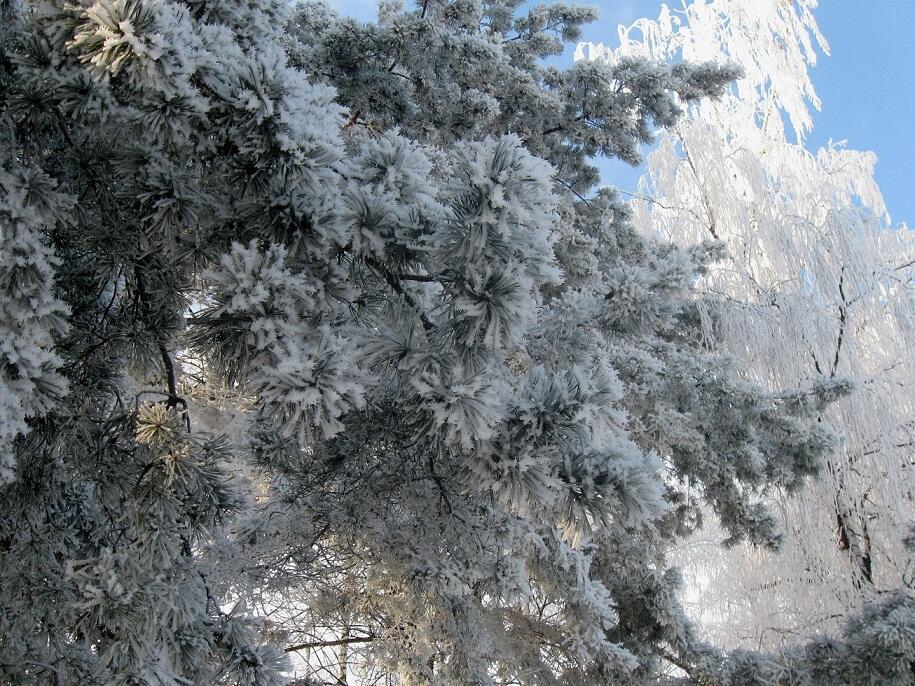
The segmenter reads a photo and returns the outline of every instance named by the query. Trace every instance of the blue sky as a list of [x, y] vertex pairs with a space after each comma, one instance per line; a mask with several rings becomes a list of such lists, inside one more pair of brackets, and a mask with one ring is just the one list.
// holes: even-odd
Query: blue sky
[[809, 138], [808, 146], [822, 146], [831, 138], [835, 140], [847, 139], [850, 148], [874, 151], [878, 157], [876, 173], [894, 223], [905, 222], [915, 228], [915, 110], [915, 0], [826, 0], [816, 14], [822, 31], [830, 45], [831, 55], [820, 60], [812, 73], [814, 84], [822, 101], [822, 111], [814, 114], [814, 128]]
[[[831, 49], [831, 56], [821, 56], [812, 72], [814, 85], [822, 101], [822, 111], [814, 113], [814, 127], [807, 141], [807, 147], [814, 150], [832, 140], [846, 140], [849, 148], [874, 151], [878, 158], [876, 173], [894, 224], [905, 222], [915, 227], [915, 67], [915, 0], [822, 0], [815, 14]], [[600, 5], [602, 19], [586, 28], [584, 39], [615, 46], [618, 23], [628, 24], [643, 16], [657, 17], [661, 4], [660, 0], [586, 0], [580, 3]], [[604, 181], [632, 191], [640, 172], [618, 162], [600, 164]], [[327, 0], [342, 12], [366, 20], [374, 20], [378, 0]], [[679, 5], [679, 0], [668, 0], [669, 6]]]

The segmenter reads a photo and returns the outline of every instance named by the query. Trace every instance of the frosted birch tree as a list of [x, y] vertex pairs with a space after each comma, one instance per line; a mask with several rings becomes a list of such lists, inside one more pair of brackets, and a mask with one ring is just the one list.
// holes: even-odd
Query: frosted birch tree
[[634, 222], [644, 233], [686, 243], [711, 239], [723, 241], [729, 256], [703, 276], [702, 289], [723, 299], [724, 305], [707, 314], [705, 332], [740, 361], [745, 377], [773, 389], [824, 378], [851, 377], [857, 389], [826, 412], [843, 434], [841, 449], [827, 459], [825, 472], [799, 496], [771, 492], [786, 535], [779, 553], [743, 546], [727, 552], [714, 544], [715, 529], [680, 553], [701, 595], [701, 613], [712, 636], [744, 646], [778, 646], [817, 631], [833, 629], [848, 612], [877, 597], [915, 582], [914, 554], [904, 543], [915, 520], [915, 381], [912, 349], [915, 342], [915, 239], [907, 227], [892, 228], [873, 174], [876, 157], [835, 144], [811, 153], [802, 144], [812, 125], [809, 108], [819, 106], [808, 69], [828, 46], [813, 17], [816, 0], [715, 0], [662, 9], [658, 20], [643, 19], [619, 29], [620, 47], [615, 52], [598, 45], [580, 45], [579, 56], [613, 63], [625, 57], [739, 62], [746, 74], [720, 100], [689, 105], [686, 116], [661, 136], [633, 202]]

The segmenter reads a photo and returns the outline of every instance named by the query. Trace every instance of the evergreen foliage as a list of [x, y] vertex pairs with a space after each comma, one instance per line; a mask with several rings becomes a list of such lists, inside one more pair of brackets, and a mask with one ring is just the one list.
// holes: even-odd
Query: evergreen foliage
[[[654, 125], [672, 125], [686, 102], [720, 95], [738, 70], [710, 64], [672, 66], [640, 59], [555, 69], [540, 64], [576, 37], [593, 10], [556, 5], [523, 10], [518, 0], [384, 5], [377, 26], [338, 18], [324, 5], [255, 0], [43, 0], [21, 4], [4, 0], [0, 25], [0, 209], [3, 340], [0, 531], [0, 678], [11, 684], [280, 684], [291, 674], [285, 653], [304, 654], [315, 679], [328, 652], [336, 650], [336, 682], [367, 680], [378, 671], [400, 684], [640, 684], [658, 682], [671, 662], [703, 684], [767, 683], [768, 655], [725, 655], [698, 642], [676, 599], [677, 577], [663, 561], [667, 547], [695, 524], [700, 502], [710, 504], [733, 539], [777, 546], [775, 521], [756, 496], [775, 484], [792, 490], [817, 469], [835, 439], [820, 413], [847, 385], [835, 379], [791, 393], [769, 393], [742, 382], [727, 360], [703, 345], [700, 301], [692, 285], [720, 249], [711, 243], [689, 250], [640, 238], [614, 193], [594, 190], [593, 154], [635, 159]], [[842, 643], [813, 646], [781, 661], [811, 683], [826, 683], [826, 672], [906, 684], [913, 657], [912, 600], [901, 596], [861, 617]]]

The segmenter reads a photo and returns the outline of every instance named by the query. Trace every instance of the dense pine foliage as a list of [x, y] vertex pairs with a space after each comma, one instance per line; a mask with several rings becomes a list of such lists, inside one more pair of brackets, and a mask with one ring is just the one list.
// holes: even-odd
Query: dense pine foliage
[[835, 442], [821, 411], [848, 386], [833, 378], [801, 391], [771, 393], [747, 384], [702, 338], [702, 317], [716, 304], [700, 300], [692, 285], [722, 249], [712, 242], [688, 250], [640, 238], [613, 192], [596, 190], [595, 154], [635, 160], [654, 127], [674, 124], [684, 103], [721, 94], [738, 72], [732, 66], [666, 64], [638, 59], [545, 68], [595, 13], [561, 4], [521, 9], [521, 2], [428, 2], [409, 10], [385, 3], [376, 26], [339, 18], [323, 4], [219, 0], [100, 0], [3, 2], [0, 26], [0, 490], [0, 678], [11, 684], [278, 684], [332, 652], [339, 660], [331, 683], [384, 680], [405, 684], [640, 684], [661, 682], [673, 664], [694, 684], [910, 683], [915, 650], [912, 599], [896, 594], [849, 623], [842, 642], [824, 639], [781, 655], [727, 654], [699, 642], [677, 601], [677, 576], [664, 561], [670, 544], [696, 526], [701, 502], [717, 514], [732, 540], [777, 546], [776, 521], [755, 496], [767, 487], [799, 488]]

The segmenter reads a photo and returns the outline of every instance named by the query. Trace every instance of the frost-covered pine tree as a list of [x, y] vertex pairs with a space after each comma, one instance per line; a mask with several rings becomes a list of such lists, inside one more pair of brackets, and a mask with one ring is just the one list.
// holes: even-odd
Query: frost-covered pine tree
[[[613, 193], [596, 191], [592, 155], [616, 155], [633, 162], [655, 125], [673, 126], [686, 103], [721, 93], [737, 71], [709, 63], [673, 66], [642, 59], [545, 69], [540, 59], [560, 52], [595, 12], [560, 4], [522, 9], [520, 2], [425, 2], [412, 9], [385, 4], [378, 25], [339, 19], [325, 5], [221, 0], [38, 0], [1, 4], [0, 91], [3, 389], [0, 597], [0, 676], [12, 684], [274, 684], [305, 668], [307, 682], [434, 684], [641, 684], [659, 682], [673, 663], [697, 683], [818, 683], [907, 682], [913, 657], [911, 600], [897, 595], [848, 625], [845, 639], [778, 654], [724, 653], [699, 642], [677, 603], [677, 575], [666, 568], [665, 552], [707, 505], [734, 539], [775, 544], [775, 519], [757, 497], [768, 487], [795, 488], [819, 468], [835, 437], [820, 414], [846, 387], [832, 378], [791, 392], [765, 391], [741, 380], [726, 360], [702, 345], [702, 301], [692, 286], [720, 251], [708, 243], [688, 250], [639, 237]], [[282, 653], [302, 656], [291, 669]]]
[[735, 61], [744, 66], [746, 76], [718, 100], [694, 104], [652, 153], [634, 205], [634, 222], [644, 233], [686, 243], [714, 238], [725, 241], [729, 257], [704, 276], [701, 289], [730, 299], [711, 331], [744, 366], [744, 376], [771, 389], [845, 375], [855, 379], [857, 390], [831, 407], [826, 416], [842, 430], [842, 447], [827, 459], [819, 480], [799, 496], [772, 491], [787, 537], [778, 555], [747, 547], [726, 552], [700, 538], [681, 555], [711, 592], [699, 602], [710, 632], [734, 645], [771, 646], [794, 642], [815, 630], [833, 630], [847, 614], [899, 587], [913, 587], [915, 557], [904, 541], [915, 518], [915, 476], [911, 458], [915, 426], [911, 357], [915, 319], [915, 284], [912, 269], [915, 247], [910, 230], [890, 227], [873, 173], [875, 156], [832, 145], [811, 155], [802, 144], [813, 123], [807, 107], [819, 105], [807, 69], [816, 59], [815, 48], [828, 49], [812, 15], [816, 1], [782, 2], [719, 0], [691, 3], [620, 30], [621, 48], [613, 54], [597, 46], [582, 46], [581, 56], [604, 57]]

